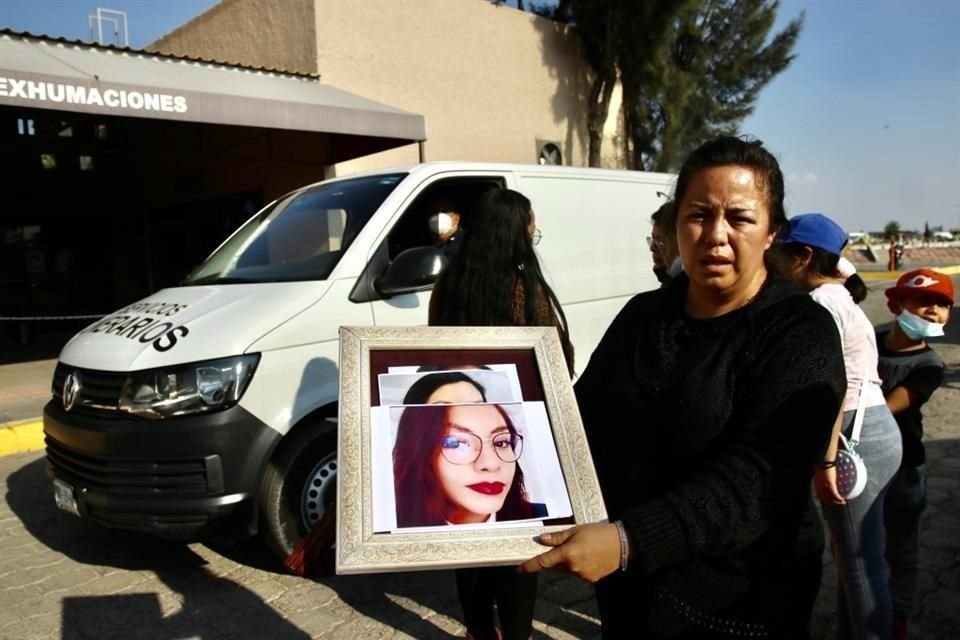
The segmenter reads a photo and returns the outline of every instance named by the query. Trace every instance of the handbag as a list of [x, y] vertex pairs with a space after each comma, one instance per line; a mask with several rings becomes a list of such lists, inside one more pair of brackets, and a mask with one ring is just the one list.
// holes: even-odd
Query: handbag
[[866, 378], [861, 386], [858, 406], [854, 418], [851, 436], [848, 440], [841, 432], [839, 436], [840, 440], [836, 456], [836, 479], [838, 492], [844, 499], [849, 500], [857, 498], [865, 489], [867, 482], [867, 469], [863, 460], [856, 450], [862, 428], [865, 406], [865, 399], [864, 388], [867, 383]]

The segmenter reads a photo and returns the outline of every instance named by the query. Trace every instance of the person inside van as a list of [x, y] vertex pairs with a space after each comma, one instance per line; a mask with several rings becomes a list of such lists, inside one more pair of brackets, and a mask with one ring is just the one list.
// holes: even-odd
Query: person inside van
[[465, 233], [460, 225], [461, 217], [457, 206], [450, 199], [433, 199], [427, 206], [428, 213], [427, 222], [431, 237], [434, 245], [442, 250], [449, 261], [460, 249]]
[[663, 204], [651, 217], [652, 228], [651, 235], [647, 240], [653, 261], [653, 271], [659, 282], [664, 285], [684, 269], [680, 261], [676, 238], [676, 229], [673, 211], [673, 201]]

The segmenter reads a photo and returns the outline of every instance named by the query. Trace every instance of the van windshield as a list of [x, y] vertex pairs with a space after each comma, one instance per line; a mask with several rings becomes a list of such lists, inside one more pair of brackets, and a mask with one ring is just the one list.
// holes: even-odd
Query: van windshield
[[373, 214], [406, 174], [398, 173], [357, 178], [324, 184], [284, 196], [250, 219], [186, 278], [183, 285], [319, 280], [327, 278], [347, 248]]

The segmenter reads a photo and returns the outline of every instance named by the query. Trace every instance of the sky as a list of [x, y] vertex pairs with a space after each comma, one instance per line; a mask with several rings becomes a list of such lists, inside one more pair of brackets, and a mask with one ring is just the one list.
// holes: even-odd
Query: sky
[[[778, 158], [787, 179], [787, 215], [820, 210], [851, 231], [877, 231], [895, 219], [903, 229], [922, 230], [925, 223], [950, 229], [960, 228], [960, 0], [781, 0], [778, 27], [804, 12], [806, 22], [796, 47], [794, 62], [763, 90], [753, 112], [742, 124], [741, 131], [761, 139]], [[211, 0], [0, 0], [0, 27], [74, 39], [88, 39], [88, 18], [98, 6], [127, 12], [130, 47], [141, 48], [217, 3]]]

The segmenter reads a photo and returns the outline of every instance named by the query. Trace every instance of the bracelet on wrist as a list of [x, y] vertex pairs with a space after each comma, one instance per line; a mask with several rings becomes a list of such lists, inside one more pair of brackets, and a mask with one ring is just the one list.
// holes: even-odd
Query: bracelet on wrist
[[627, 569], [629, 557], [629, 539], [628, 539], [625, 527], [622, 521], [617, 521], [614, 523], [617, 528], [620, 544], [620, 571], [626, 571]]
[[819, 469], [827, 469], [832, 468], [836, 466], [836, 459], [832, 460], [826, 460], [817, 465]]

